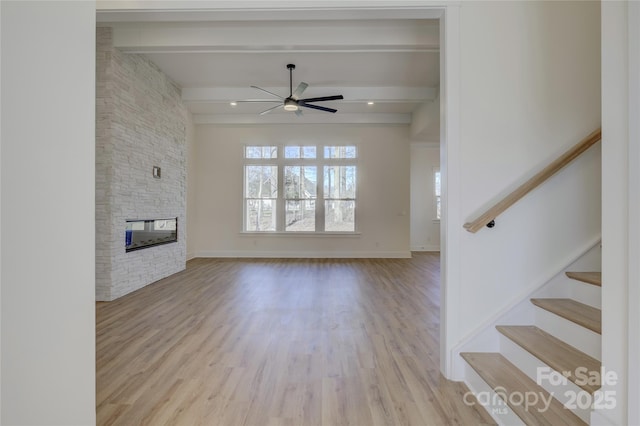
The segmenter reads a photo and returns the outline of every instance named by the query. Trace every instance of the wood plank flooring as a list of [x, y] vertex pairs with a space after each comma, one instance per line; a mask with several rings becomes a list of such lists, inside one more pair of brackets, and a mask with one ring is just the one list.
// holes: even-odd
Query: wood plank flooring
[[466, 386], [445, 380], [439, 372], [439, 255], [415, 252], [413, 259], [383, 259], [337, 260], [325, 259], [277, 260], [197, 259], [188, 262], [186, 270], [110, 303], [97, 303], [97, 425], [405, 425], [494, 424], [479, 404], [471, 408], [463, 403]]

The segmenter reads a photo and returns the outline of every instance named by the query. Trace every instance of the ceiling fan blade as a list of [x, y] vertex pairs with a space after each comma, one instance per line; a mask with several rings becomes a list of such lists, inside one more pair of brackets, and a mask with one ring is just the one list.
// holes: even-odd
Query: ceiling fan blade
[[302, 116], [303, 114], [303, 112], [299, 109], [295, 111], [295, 114], [298, 116]]
[[315, 109], [327, 112], [334, 113], [338, 111], [336, 109], [328, 108], [320, 106], [308, 104], [301, 102], [300, 101], [299, 106], [304, 107]]
[[282, 107], [284, 106], [282, 105], [277, 105], [262, 112], [258, 115], [264, 115], [270, 112], [275, 109]]
[[308, 86], [308, 84], [304, 82], [301, 82], [296, 89], [292, 94], [291, 96], [292, 98], [297, 100], [302, 94], [306, 89]]
[[251, 86], [249, 87], [254, 88], [270, 94], [280, 99], [284, 99], [285, 98], [281, 96], [269, 91], [264, 89], [257, 86]]
[[334, 100], [339, 100], [344, 99], [342, 95], [336, 95], [334, 96], [330, 96], [313, 98], [303, 99], [299, 100], [302, 102], [316, 102]]
[[234, 101], [239, 103], [256, 102], [262, 102], [275, 103], [275, 102], [279, 103], [283, 102], [281, 100], [267, 99], [247, 99], [243, 100], [240, 100]]

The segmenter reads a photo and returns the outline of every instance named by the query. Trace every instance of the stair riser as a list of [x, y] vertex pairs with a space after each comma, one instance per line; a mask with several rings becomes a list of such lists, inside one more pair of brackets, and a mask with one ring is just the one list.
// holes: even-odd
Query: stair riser
[[555, 314], [538, 307], [536, 307], [535, 318], [535, 325], [552, 335], [596, 359], [601, 360], [601, 336], [594, 332]]
[[[506, 403], [500, 403], [501, 399], [470, 365], [465, 363], [465, 382], [471, 391], [476, 395], [481, 397], [479, 402], [489, 401], [489, 405], [483, 405], [483, 407], [499, 425], [512, 425], [516, 426], [525, 425], [521, 419], [516, 415]], [[491, 402], [498, 402], [493, 406]]]
[[596, 308], [601, 309], [601, 287], [596, 286], [574, 280], [568, 279], [569, 282], [566, 285], [569, 290], [570, 298]]
[[[500, 333], [495, 329], [496, 323], [489, 326], [470, 340], [456, 352], [453, 363], [454, 367], [454, 380], [463, 380], [465, 369], [467, 364], [459, 355], [460, 352], [468, 351], [477, 352], [498, 352], [499, 348], [499, 341]], [[526, 325], [533, 324], [535, 320], [535, 316], [534, 307], [528, 299], [524, 299], [516, 306], [502, 316], [499, 323], [506, 323], [514, 325]]]
[[579, 259], [569, 266], [566, 270], [569, 271], [600, 271], [601, 269], [602, 248], [600, 244], [596, 244], [586, 253]]
[[[549, 366], [515, 343], [505, 336], [501, 336], [500, 341], [500, 350], [501, 354], [534, 381], [538, 382], [538, 367], [547, 368], [549, 372], [553, 370]], [[541, 380], [538, 384], [555, 397], [559, 401], [564, 404], [570, 402], [572, 395], [577, 395], [584, 392], [582, 389], [570, 381], [565, 384], [554, 385], [548, 380]], [[583, 409], [577, 408], [572, 411], [585, 422], [589, 423], [590, 413], [591, 409]]]

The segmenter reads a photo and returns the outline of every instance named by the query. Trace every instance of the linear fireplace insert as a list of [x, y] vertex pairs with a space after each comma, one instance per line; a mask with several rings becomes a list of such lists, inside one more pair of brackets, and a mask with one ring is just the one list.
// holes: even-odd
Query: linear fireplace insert
[[176, 218], [160, 219], [127, 220], [125, 232], [125, 246], [126, 252], [132, 251], [168, 243], [177, 242], [177, 217]]

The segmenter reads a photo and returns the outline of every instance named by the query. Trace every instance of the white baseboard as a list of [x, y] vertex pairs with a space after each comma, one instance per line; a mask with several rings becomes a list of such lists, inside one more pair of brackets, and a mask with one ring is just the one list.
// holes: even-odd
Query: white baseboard
[[411, 258], [411, 251], [312, 251], [251, 251], [243, 250], [241, 251], [200, 251], [195, 253], [192, 258], [198, 257], [201, 258]]
[[440, 252], [440, 246], [438, 245], [422, 245], [418, 246], [413, 246], [411, 247], [411, 251], [422, 252], [420, 251], [436, 252]]
[[186, 261], [192, 260], [193, 259], [197, 257], [195, 253], [189, 253], [189, 251], [186, 255]]
[[615, 422], [608, 417], [604, 414], [604, 410], [594, 410], [591, 412], [591, 416], [589, 424], [593, 426], [612, 426], [620, 424]]

